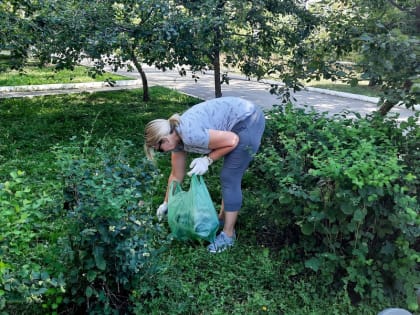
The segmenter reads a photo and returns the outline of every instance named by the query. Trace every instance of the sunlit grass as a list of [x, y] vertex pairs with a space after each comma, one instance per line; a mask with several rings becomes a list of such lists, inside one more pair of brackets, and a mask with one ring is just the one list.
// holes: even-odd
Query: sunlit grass
[[[144, 126], [147, 122], [156, 118], [167, 118], [176, 112], [182, 112], [190, 105], [196, 104], [199, 100], [165, 88], [153, 87], [150, 90], [151, 101], [147, 102], [142, 102], [142, 89], [119, 91], [48, 96], [32, 98], [18, 98], [4, 99], [0, 104], [0, 161], [3, 170], [18, 168], [29, 173], [43, 173], [43, 161], [49, 164], [53, 158], [50, 152], [52, 147], [58, 144], [63, 145], [71, 143], [70, 138], [75, 137], [82, 139], [88, 134], [93, 140], [104, 139], [115, 139], [120, 138], [131, 141], [135, 144], [139, 151], [143, 151], [143, 134]], [[37, 156], [43, 156], [36, 164], [31, 163]], [[5, 174], [0, 171], [0, 177]]]
[[374, 87], [369, 87], [367, 81], [362, 81], [356, 86], [352, 86], [349, 84], [339, 81], [335, 81], [327, 80], [323, 79], [319, 81], [313, 81], [304, 84], [305, 86], [324, 89], [342, 92], [362, 95], [372, 97], [379, 97], [378, 89]]
[[19, 71], [15, 70], [11, 70], [7, 72], [0, 72], [0, 86], [8, 86], [31, 85], [45, 84], [66, 83], [100, 82], [107, 80], [125, 80], [134, 79], [111, 73], [106, 73], [103, 75], [99, 75], [94, 78], [88, 75], [88, 67], [77, 66], [72, 70], [65, 69], [65, 70], [56, 71], [53, 66], [49, 66], [41, 68], [34, 66], [28, 66]]

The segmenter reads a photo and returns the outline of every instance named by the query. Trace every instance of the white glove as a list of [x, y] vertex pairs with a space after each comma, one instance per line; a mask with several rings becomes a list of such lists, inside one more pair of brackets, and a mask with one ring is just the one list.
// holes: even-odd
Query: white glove
[[168, 205], [166, 201], [165, 200], [158, 208], [156, 214], [158, 218], [159, 222], [160, 221], [164, 218], [163, 217], [167, 215], [168, 209]]
[[204, 156], [204, 157], [197, 158], [192, 161], [190, 165], [190, 169], [192, 169], [187, 173], [190, 177], [191, 176], [194, 174], [198, 175], [202, 175], [206, 173], [208, 170], [208, 166], [212, 164], [213, 160], [209, 157], [208, 156]]

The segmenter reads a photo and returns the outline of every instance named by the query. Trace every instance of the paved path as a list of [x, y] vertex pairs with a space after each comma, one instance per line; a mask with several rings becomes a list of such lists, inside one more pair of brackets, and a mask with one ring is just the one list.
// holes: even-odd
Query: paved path
[[[308, 106], [323, 112], [327, 111], [331, 114], [336, 114], [345, 110], [357, 112], [363, 116], [376, 110], [376, 98], [312, 88], [308, 88], [307, 90], [298, 92], [293, 95], [295, 99], [295, 106]], [[200, 73], [197, 82], [192, 78], [190, 73], [182, 78], [176, 70], [164, 72], [153, 67], [145, 66], [144, 69], [148, 78], [149, 86], [154, 86], [158, 85], [167, 87], [205, 100], [214, 98], [214, 92], [213, 73], [209, 72], [204, 74]], [[138, 74], [121, 70], [117, 73], [131, 77], [138, 80], [126, 81], [122, 82], [115, 87], [109, 87], [104, 83], [99, 83], [64, 85], [59, 88], [45, 90], [43, 86], [38, 89], [34, 87], [30, 90], [20, 88], [9, 90], [5, 87], [0, 87], [0, 98], [21, 97], [30, 97], [44, 95], [102, 91], [135, 88], [141, 88], [141, 82]], [[275, 104], [281, 104], [281, 100], [275, 95], [269, 94], [270, 84], [274, 82], [265, 81], [247, 80], [245, 77], [237, 75], [230, 75], [231, 77], [229, 84], [222, 84], [222, 90], [223, 96], [238, 96], [252, 101], [264, 108], [269, 108]], [[414, 111], [400, 107], [396, 107], [391, 111], [400, 114], [399, 120], [406, 120], [409, 116], [414, 114]]]
[[[368, 97], [346, 93], [342, 93], [314, 88], [308, 88], [307, 90], [298, 92], [293, 95], [297, 99], [293, 102], [298, 106], [308, 106], [320, 111], [327, 111], [331, 114], [336, 114], [345, 110], [357, 112], [363, 116], [376, 110], [377, 98]], [[214, 86], [213, 73], [199, 74], [200, 78], [195, 82], [190, 75], [186, 77], [181, 77], [177, 71], [169, 71], [163, 72], [153, 67], [144, 67], [147, 74], [149, 85], [160, 85], [172, 88], [185, 93], [204, 99], [209, 99], [214, 98]], [[238, 96], [252, 101], [260, 105], [264, 108], [268, 108], [275, 104], [281, 104], [281, 100], [275, 95], [270, 94], [269, 91], [272, 82], [266, 81], [247, 80], [244, 76], [233, 75], [230, 80], [229, 84], [222, 84], [222, 90], [223, 96]], [[405, 120], [409, 116], [414, 114], [414, 111], [399, 107], [391, 111], [400, 114], [399, 120]], [[123, 74], [132, 76], [133, 74], [121, 72]]]

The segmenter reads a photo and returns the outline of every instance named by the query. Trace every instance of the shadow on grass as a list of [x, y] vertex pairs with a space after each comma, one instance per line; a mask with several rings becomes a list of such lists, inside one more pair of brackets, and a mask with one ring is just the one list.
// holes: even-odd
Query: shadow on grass
[[41, 155], [45, 158], [52, 147], [57, 144], [67, 145], [72, 137], [83, 138], [87, 133], [94, 140], [104, 138], [130, 140], [141, 149], [143, 145], [143, 133], [145, 124], [149, 121], [156, 118], [167, 118], [177, 112], [182, 112], [199, 100], [165, 88], [155, 87], [150, 89], [151, 101], [146, 103], [142, 101], [142, 89], [108, 92], [89, 93], [28, 98], [17, 98], [0, 100], [0, 119], [2, 123], [0, 127], [0, 164], [12, 161], [30, 161], [35, 156]]

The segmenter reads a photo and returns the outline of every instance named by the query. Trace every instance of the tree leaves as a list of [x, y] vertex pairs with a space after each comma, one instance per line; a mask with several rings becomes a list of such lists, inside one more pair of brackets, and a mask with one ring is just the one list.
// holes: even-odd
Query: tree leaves
[[106, 270], [106, 262], [104, 257], [104, 253], [105, 251], [103, 247], [99, 246], [95, 246], [93, 250], [93, 254], [95, 259], [96, 267], [101, 270], [103, 271]]

